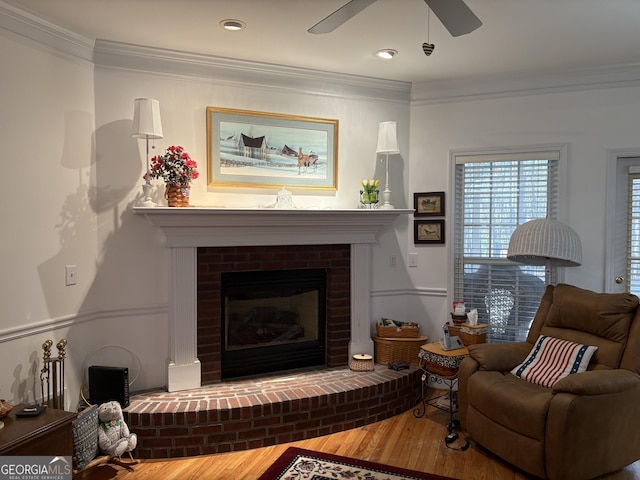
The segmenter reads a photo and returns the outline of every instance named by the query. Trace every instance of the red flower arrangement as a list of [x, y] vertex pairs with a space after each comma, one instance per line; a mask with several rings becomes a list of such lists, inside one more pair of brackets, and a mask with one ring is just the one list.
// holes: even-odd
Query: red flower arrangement
[[[197, 163], [189, 155], [182, 146], [169, 146], [163, 155], [152, 157], [151, 162], [152, 163], [149, 174], [150, 179], [162, 178], [167, 185], [182, 186], [188, 186], [191, 181], [198, 178]], [[146, 180], [147, 173], [142, 177]]]

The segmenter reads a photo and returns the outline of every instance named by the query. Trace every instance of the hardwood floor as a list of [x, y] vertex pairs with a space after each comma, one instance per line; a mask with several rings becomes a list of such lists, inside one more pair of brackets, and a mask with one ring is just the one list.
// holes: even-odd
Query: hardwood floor
[[[77, 480], [106, 480], [110, 479], [143, 480], [255, 480], [290, 446], [325, 452], [442, 475], [464, 480], [529, 480], [533, 478], [515, 469], [472, 442], [469, 448], [463, 451], [446, 448], [444, 438], [447, 433], [448, 413], [429, 406], [425, 418], [415, 418], [411, 410], [393, 418], [359, 428], [307, 440], [253, 450], [214, 455], [165, 460], [142, 460], [132, 472], [114, 465], [98, 465], [73, 477]], [[640, 461], [621, 471], [602, 477], [601, 480], [640, 480]], [[459, 440], [451, 445], [458, 446], [463, 442]]]

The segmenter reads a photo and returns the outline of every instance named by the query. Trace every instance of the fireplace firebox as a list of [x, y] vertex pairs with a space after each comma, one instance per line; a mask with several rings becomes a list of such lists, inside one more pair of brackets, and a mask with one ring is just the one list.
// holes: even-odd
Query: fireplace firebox
[[325, 364], [326, 298], [327, 272], [323, 269], [290, 269], [286, 270], [225, 272], [221, 276], [222, 359], [221, 374], [223, 379]]

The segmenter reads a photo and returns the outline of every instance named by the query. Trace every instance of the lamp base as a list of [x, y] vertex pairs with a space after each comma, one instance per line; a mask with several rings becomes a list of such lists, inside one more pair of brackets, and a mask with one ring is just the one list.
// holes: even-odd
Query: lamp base
[[150, 199], [145, 199], [141, 200], [138, 204], [139, 207], [156, 207], [159, 205], [153, 201], [149, 198]]
[[152, 187], [150, 183], [145, 183], [142, 187], [144, 196], [139, 203], [138, 206], [143, 207], [156, 207], [158, 203], [156, 203], [151, 199], [150, 194]]
[[387, 186], [383, 192], [382, 195], [383, 200], [383, 204], [378, 208], [380, 209], [394, 209], [395, 207], [390, 203], [391, 193], [387, 184]]

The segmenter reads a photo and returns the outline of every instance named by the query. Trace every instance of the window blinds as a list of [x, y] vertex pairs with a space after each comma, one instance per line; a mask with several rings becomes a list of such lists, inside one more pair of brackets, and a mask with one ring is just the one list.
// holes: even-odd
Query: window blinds
[[640, 172], [635, 168], [630, 168], [629, 173], [629, 192], [628, 196], [627, 235], [627, 283], [629, 292], [640, 296]]
[[[560, 151], [512, 152], [501, 154], [460, 155], [455, 157], [454, 299], [464, 299], [467, 309], [478, 308], [479, 322], [489, 324], [489, 341], [500, 342], [524, 340], [543, 294], [547, 278], [544, 267], [527, 266], [509, 261], [506, 256], [511, 235], [518, 225], [536, 218], [556, 218], [558, 199], [558, 166]], [[555, 284], [555, 278], [548, 279]]]

